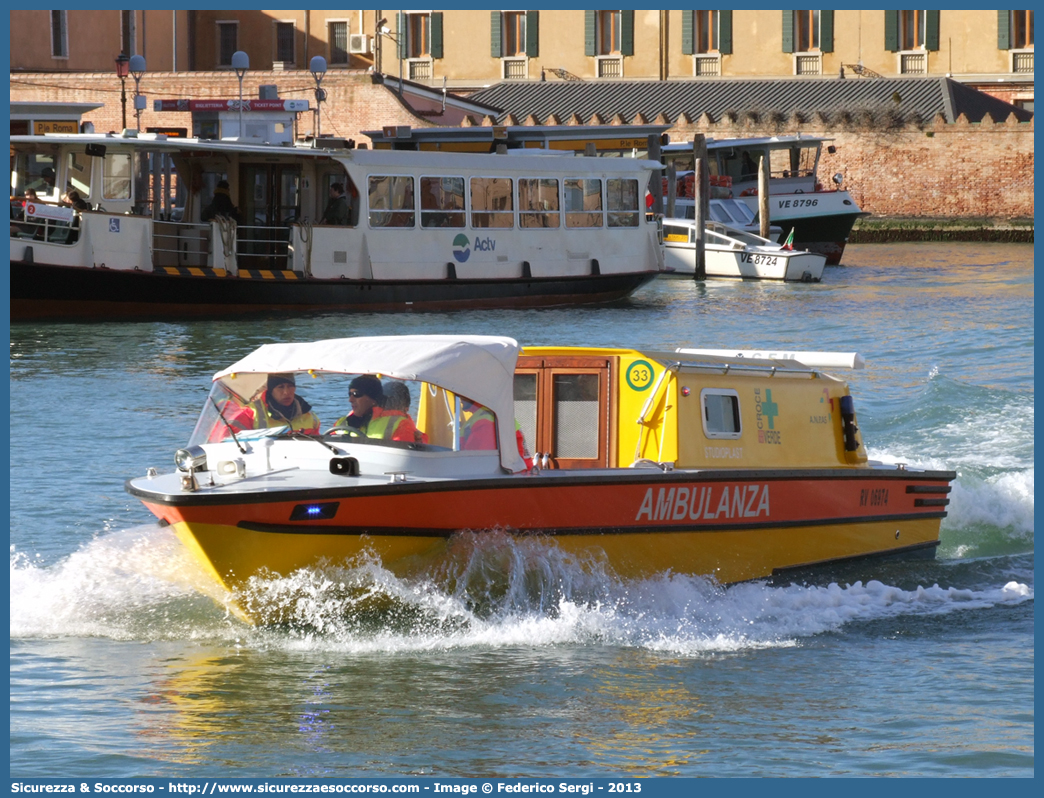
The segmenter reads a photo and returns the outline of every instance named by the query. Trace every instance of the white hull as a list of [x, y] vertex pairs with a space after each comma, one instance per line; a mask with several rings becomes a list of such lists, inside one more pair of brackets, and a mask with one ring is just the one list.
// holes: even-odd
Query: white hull
[[[708, 226], [705, 248], [706, 277], [713, 279], [739, 279], [799, 282], [818, 282], [822, 279], [826, 258], [821, 254], [800, 250], [792, 250], [738, 230], [730, 230], [721, 226]], [[673, 220], [665, 220], [664, 262], [667, 275], [691, 276], [695, 274], [695, 227], [690, 223]]]

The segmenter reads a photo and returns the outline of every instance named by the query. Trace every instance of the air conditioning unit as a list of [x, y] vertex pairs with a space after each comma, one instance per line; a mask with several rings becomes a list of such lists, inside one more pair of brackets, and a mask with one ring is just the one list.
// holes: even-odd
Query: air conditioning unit
[[371, 37], [367, 34], [350, 34], [349, 39], [349, 52], [355, 54], [366, 54], [371, 52]]

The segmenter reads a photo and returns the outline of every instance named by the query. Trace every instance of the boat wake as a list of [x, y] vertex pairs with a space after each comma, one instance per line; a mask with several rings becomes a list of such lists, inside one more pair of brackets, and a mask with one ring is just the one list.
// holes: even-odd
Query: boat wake
[[55, 565], [46, 567], [23, 553], [11, 551], [11, 638], [102, 637], [123, 640], [194, 640], [247, 647], [351, 652], [408, 652], [515, 647], [594, 646], [623, 647], [687, 656], [796, 645], [819, 634], [842, 632], [878, 619], [903, 617], [927, 619], [956, 612], [1019, 604], [1033, 599], [1032, 558], [997, 558], [961, 572], [938, 563], [918, 563], [919, 572], [890, 580], [911, 585], [903, 588], [877, 580], [804, 584], [755, 582], [724, 588], [704, 578], [665, 573], [645, 580], [621, 580], [594, 561], [579, 562], [542, 539], [515, 539], [497, 530], [454, 537], [443, 559], [419, 575], [397, 576], [374, 557], [298, 571], [288, 577], [256, 577], [236, 600], [265, 622], [251, 628], [205, 594], [205, 577], [170, 531], [149, 525], [101, 537]]

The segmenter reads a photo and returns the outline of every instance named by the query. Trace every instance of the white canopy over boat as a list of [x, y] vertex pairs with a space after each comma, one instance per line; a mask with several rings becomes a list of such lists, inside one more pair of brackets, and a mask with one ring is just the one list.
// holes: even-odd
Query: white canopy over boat
[[518, 452], [515, 434], [513, 384], [515, 365], [521, 347], [513, 338], [494, 336], [419, 335], [415, 336], [382, 336], [332, 339], [303, 343], [285, 343], [264, 345], [231, 366], [215, 374], [213, 380], [221, 381], [241, 395], [249, 395], [263, 385], [267, 374], [295, 372], [374, 374], [406, 380], [429, 382], [488, 407], [497, 417], [501, 463], [514, 473], [526, 468]]

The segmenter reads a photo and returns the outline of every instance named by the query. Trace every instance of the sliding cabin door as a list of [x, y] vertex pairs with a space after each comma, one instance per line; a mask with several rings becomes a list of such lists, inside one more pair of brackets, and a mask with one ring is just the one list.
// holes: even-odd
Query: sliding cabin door
[[608, 467], [612, 441], [609, 420], [611, 410], [612, 362], [605, 358], [555, 358], [519, 357], [514, 384], [516, 419], [536, 464], [541, 464], [546, 453], [549, 468], [571, 469]]
[[289, 224], [298, 221], [300, 205], [301, 170], [299, 165], [279, 164], [245, 164], [240, 167], [240, 208], [241, 222], [238, 234], [240, 264], [245, 268], [282, 270], [290, 268], [288, 247], [289, 239]]

